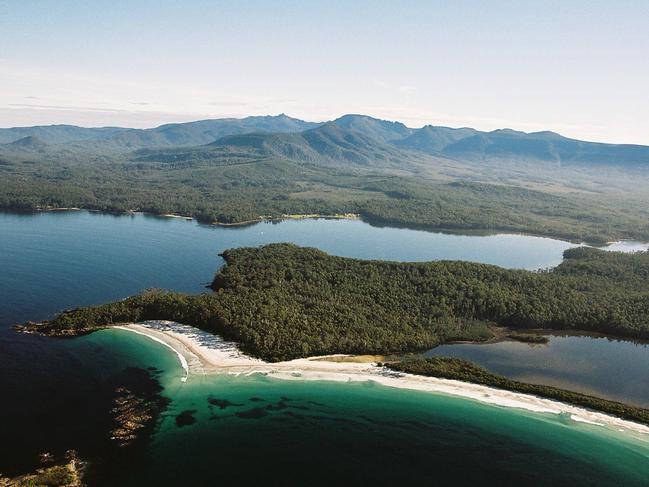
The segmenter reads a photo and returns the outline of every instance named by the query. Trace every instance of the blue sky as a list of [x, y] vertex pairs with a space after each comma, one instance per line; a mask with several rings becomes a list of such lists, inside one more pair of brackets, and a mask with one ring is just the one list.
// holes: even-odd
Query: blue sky
[[474, 127], [487, 130], [508, 127], [529, 131], [548, 129], [583, 139], [649, 144], [649, 1], [474, 1], [437, 2], [433, 1], [230, 1], [4, 1], [0, 0], [0, 126], [64, 123], [91, 125], [153, 126], [161, 123], [214, 117], [285, 113], [310, 120], [325, 120], [347, 113], [364, 113], [417, 126], [428, 124]]

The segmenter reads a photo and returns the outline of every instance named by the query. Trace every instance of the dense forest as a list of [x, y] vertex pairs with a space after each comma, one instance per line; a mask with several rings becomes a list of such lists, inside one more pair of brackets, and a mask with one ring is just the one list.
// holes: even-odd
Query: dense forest
[[386, 367], [396, 371], [413, 374], [457, 380], [474, 383], [506, 390], [535, 395], [603, 412], [634, 421], [649, 424], [649, 410], [587, 395], [573, 392], [549, 386], [526, 383], [513, 380], [492, 373], [483, 368], [463, 359], [445, 357], [425, 358], [386, 364]]
[[590, 248], [577, 248], [566, 251], [564, 262], [553, 270], [538, 272], [505, 269], [490, 265], [453, 261], [410, 263], [360, 260], [331, 256], [319, 250], [287, 244], [274, 244], [263, 247], [229, 250], [223, 254], [226, 264], [216, 276], [212, 285], [214, 292], [197, 295], [152, 291], [114, 303], [66, 312], [34, 329], [53, 334], [76, 334], [113, 323], [155, 319], [166, 319], [193, 325], [237, 341], [247, 353], [272, 361], [335, 353], [395, 353], [420, 351], [450, 340], [485, 340], [492, 336], [491, 323], [516, 329], [567, 329], [602, 332], [625, 337], [649, 338], [649, 252], [629, 254], [611, 253]]
[[[419, 132], [402, 125], [361, 116], [348, 116], [320, 126], [282, 116], [176, 124], [149, 130], [119, 129], [85, 129], [78, 127], [40, 127], [0, 130], [0, 138], [25, 137], [0, 145], [0, 209], [27, 210], [74, 207], [111, 212], [143, 211], [158, 214], [173, 213], [197, 218], [203, 222], [237, 223], [292, 214], [359, 214], [372, 224], [461, 231], [505, 231], [522, 232], [596, 243], [621, 239], [649, 240], [649, 198], [643, 189], [649, 180], [649, 164], [564, 166], [546, 160], [537, 153], [516, 152], [511, 159], [474, 157], [462, 152], [440, 153], [430, 148], [477, 132], [469, 130], [427, 127]], [[490, 138], [527, 138], [523, 133], [491, 133]], [[629, 147], [606, 146], [624, 161]], [[416, 135], [421, 141], [403, 146], [408, 137]], [[645, 148], [630, 151], [644, 161]], [[604, 161], [612, 157], [607, 152], [597, 156]], [[558, 144], [552, 136], [542, 144]], [[581, 148], [571, 142], [567, 147]]]
[[513, 186], [475, 182], [453, 182], [431, 181], [412, 175], [395, 175], [373, 170], [352, 169], [276, 160], [239, 158], [230, 153], [227, 160], [174, 163], [152, 162], [106, 162], [69, 158], [62, 162], [39, 159], [0, 161], [0, 209], [23, 210], [75, 207], [110, 212], [142, 211], [158, 214], [172, 213], [194, 217], [203, 222], [233, 223], [268, 218], [278, 218], [286, 214], [334, 214], [357, 213], [370, 223], [381, 225], [401, 225], [417, 228], [465, 231], [515, 231], [597, 243], [624, 238], [649, 240], [649, 223], [645, 203], [634, 201], [615, 201], [610, 198], [556, 194]]

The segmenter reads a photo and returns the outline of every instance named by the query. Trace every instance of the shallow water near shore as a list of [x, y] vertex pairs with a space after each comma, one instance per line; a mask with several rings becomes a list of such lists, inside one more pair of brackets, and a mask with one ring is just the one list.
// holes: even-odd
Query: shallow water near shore
[[[73, 211], [28, 215], [0, 213], [0, 361], [0, 388], [5, 394], [0, 409], [4, 422], [0, 439], [7, 446], [0, 458], [0, 472], [9, 473], [32, 468], [39, 452], [75, 448], [86, 453], [115, 477], [103, 477], [104, 485], [210, 485], [218, 481], [234, 484], [315, 485], [356, 482], [360, 484], [428, 483], [435, 479], [456, 485], [585, 483], [592, 476], [591, 485], [640, 485], [649, 475], [649, 454], [645, 441], [586, 424], [569, 424], [564, 418], [489, 406], [462, 399], [388, 388], [375, 384], [280, 381], [261, 376], [241, 377], [195, 376], [182, 384], [183, 373], [173, 352], [143, 336], [117, 330], [108, 330], [67, 341], [17, 334], [9, 326], [22, 321], [44, 319], [63, 309], [119, 299], [153, 286], [188, 292], [202, 292], [222, 262], [217, 254], [227, 248], [283, 241], [313, 246], [341, 256], [403, 260], [464, 259], [532, 269], [559, 264], [563, 250], [573, 245], [556, 240], [522, 236], [453, 236], [417, 231], [372, 227], [360, 221], [295, 221], [226, 228], [199, 225], [194, 222], [141, 215], [115, 216]], [[113, 469], [96, 444], [106, 435], [106, 419], [102, 413], [105, 381], [128, 366], [156, 369], [171, 403], [142, 459], [124, 469]], [[634, 360], [647, 361], [646, 353]]]
[[564, 417], [490, 406], [449, 396], [389, 388], [372, 382], [350, 383], [287, 381], [262, 376], [190, 375], [188, 382], [181, 382], [184, 373], [173, 351], [145, 337], [120, 330], [105, 330], [80, 339], [101, 349], [122, 350], [122, 359], [142, 365], [148, 361], [165, 372], [159, 378], [171, 403], [153, 437], [146, 461], [134, 469], [116, 474], [107, 485], [200, 485], [215, 477], [246, 485], [304, 485], [325, 485], [342, 481], [381, 485], [421, 483], [432, 477], [444, 482], [452, 480], [458, 485], [520, 484], [527, 481], [535, 485], [615, 485], [643, 485], [649, 473], [649, 438], [574, 422]]

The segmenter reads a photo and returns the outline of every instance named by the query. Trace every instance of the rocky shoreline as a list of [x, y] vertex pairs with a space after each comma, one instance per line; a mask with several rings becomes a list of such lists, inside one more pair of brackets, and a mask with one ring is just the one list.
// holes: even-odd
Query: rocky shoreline
[[145, 370], [131, 367], [126, 369], [113, 380], [116, 385], [113, 390], [112, 406], [110, 413], [113, 420], [113, 427], [109, 433], [110, 441], [119, 448], [126, 448], [148, 437], [155, 427], [162, 411], [167, 407], [169, 400], [161, 395], [163, 389], [153, 375], [154, 370]]
[[30, 473], [12, 477], [5, 477], [0, 474], [0, 487], [16, 487], [39, 486], [43, 485], [55, 487], [83, 487], [86, 485], [83, 480], [86, 463], [79, 458], [74, 450], [68, 450], [65, 455], [66, 463], [55, 464], [55, 459], [53, 455], [49, 453], [44, 453], [40, 455], [40, 461], [43, 466]]

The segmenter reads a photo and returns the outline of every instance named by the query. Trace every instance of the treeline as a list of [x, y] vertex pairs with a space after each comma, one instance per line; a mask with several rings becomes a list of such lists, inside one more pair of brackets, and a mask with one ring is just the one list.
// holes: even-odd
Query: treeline
[[363, 325], [371, 328], [372, 323], [407, 323], [414, 330], [433, 330], [442, 319], [490, 322], [514, 328], [574, 329], [649, 339], [649, 281], [646, 276], [649, 253], [624, 254], [590, 249], [579, 249], [566, 252], [564, 262], [555, 269], [545, 272], [510, 270], [484, 264], [454, 261], [419, 263], [404, 263], [360, 260], [331, 256], [315, 249], [301, 248], [288, 244], [276, 244], [261, 248], [237, 249], [225, 252], [226, 265], [214, 281], [216, 288], [238, 296], [250, 296], [259, 300], [275, 298], [282, 308], [296, 308], [301, 314], [331, 323], [351, 323], [361, 317]]
[[515, 187], [465, 182], [457, 182], [426, 188], [405, 185], [395, 178], [380, 185], [371, 185], [391, 195], [390, 199], [373, 199], [360, 204], [359, 212], [368, 221], [375, 224], [396, 225], [425, 229], [438, 228], [459, 231], [475, 230], [521, 232], [600, 244], [613, 240], [628, 238], [630, 229], [636, 239], [643, 240], [649, 238], [649, 223], [640, 208], [630, 211], [612, 204], [605, 208], [600, 200], [587, 200]]
[[446, 340], [483, 340], [493, 336], [487, 324], [441, 317], [431, 326], [414, 326], [405, 320], [397, 321], [396, 313], [392, 313], [390, 321], [367, 322], [373, 315], [352, 317], [350, 311], [332, 310], [326, 313], [333, 319], [318, 321], [325, 316], [324, 309], [313, 309], [314, 313], [308, 313], [291, 303], [281, 303], [274, 295], [259, 300], [259, 294], [240, 291], [193, 295], [156, 290], [150, 290], [142, 294], [109, 304], [66, 311], [50, 321], [40, 324], [21, 325], [25, 329], [55, 336], [70, 336], [87, 333], [114, 324], [160, 319], [174, 321], [194, 326], [238, 342], [242, 350], [251, 355], [270, 361], [278, 361], [310, 356], [339, 353], [358, 354], [369, 353], [406, 352], [431, 348]]
[[516, 392], [534, 395], [599, 411], [633, 421], [649, 424], [649, 410], [592, 396], [543, 385], [526, 383], [513, 380], [494, 374], [479, 366], [463, 359], [444, 357], [425, 358], [385, 364], [390, 369], [401, 372], [419, 375], [464, 381]]
[[233, 223], [286, 214], [332, 214], [357, 213], [370, 223], [434, 229], [524, 232], [599, 243], [622, 238], [649, 239], [649, 224], [646, 205], [627, 205], [602, 197], [582, 197], [554, 194], [508, 186], [465, 182], [435, 183], [409, 173], [395, 176], [376, 168], [306, 163], [257, 157], [253, 152], [217, 148], [209, 152], [186, 149], [170, 149], [166, 152], [142, 150], [130, 155], [96, 155], [66, 150], [50, 154], [35, 152], [20, 156], [0, 153], [0, 209], [36, 209], [48, 207], [74, 207], [111, 212], [142, 211], [158, 214], [171, 213], [192, 216], [203, 222]]
[[613, 283], [617, 284], [627, 291], [644, 292], [649, 291], [649, 260], [647, 252], [636, 252], [632, 253], [610, 252], [603, 254], [600, 250], [588, 247], [577, 247], [564, 251], [564, 262], [553, 272], [567, 277], [572, 276], [582, 277], [586, 276], [590, 277], [581, 281], [581, 289], [594, 291], [602, 290]]
[[332, 353], [362, 353], [381, 354], [420, 351], [450, 340], [483, 340], [491, 337], [490, 323], [518, 329], [537, 328], [594, 331], [635, 338], [649, 338], [649, 286], [645, 274], [649, 261], [649, 253], [623, 254], [587, 249], [567, 251], [564, 263], [548, 273], [503, 269], [495, 266], [465, 262], [404, 263], [360, 260], [330, 256], [318, 250], [286, 244], [276, 244], [263, 247], [230, 250], [224, 253], [226, 264], [213, 281], [214, 293], [193, 296], [159, 291], [151, 292], [115, 303], [64, 313], [39, 329], [52, 333], [69, 330], [82, 332], [86, 329], [113, 323], [154, 319], [167, 319], [193, 325], [237, 341], [250, 354], [272, 361]]

